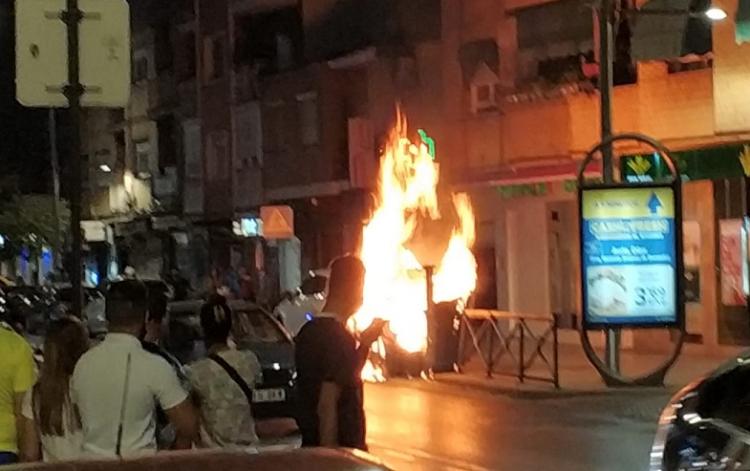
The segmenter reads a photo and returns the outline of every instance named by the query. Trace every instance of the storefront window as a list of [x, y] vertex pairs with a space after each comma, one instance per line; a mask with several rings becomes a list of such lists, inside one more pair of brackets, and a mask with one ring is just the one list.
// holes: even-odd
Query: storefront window
[[745, 261], [747, 260], [747, 233], [743, 219], [720, 220], [720, 237], [721, 299], [723, 306], [745, 306], [748, 289], [747, 270]]
[[684, 285], [685, 301], [689, 303], [700, 303], [700, 272], [701, 240], [700, 227], [698, 221], [685, 221], [683, 224], [684, 281]]

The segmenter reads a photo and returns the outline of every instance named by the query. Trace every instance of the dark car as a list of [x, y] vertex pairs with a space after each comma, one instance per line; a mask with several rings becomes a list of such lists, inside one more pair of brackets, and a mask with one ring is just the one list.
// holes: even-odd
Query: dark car
[[14, 321], [22, 325], [25, 332], [31, 335], [43, 335], [45, 331], [50, 319], [54, 317], [57, 302], [52, 291], [45, 288], [33, 286], [14, 286], [5, 289], [4, 304], [10, 318]]
[[650, 469], [654, 471], [731, 470], [750, 469], [750, 350], [726, 363], [710, 375], [691, 384], [683, 389], [672, 398], [660, 417], [658, 429], [650, 457]]
[[[294, 346], [291, 337], [281, 324], [266, 310], [255, 304], [242, 301], [229, 302], [233, 313], [233, 336], [238, 348], [252, 351], [259, 359], [263, 372], [263, 383], [254, 390], [254, 415], [258, 418], [294, 417], [294, 393], [296, 378], [296, 372], [294, 362]], [[164, 344], [169, 351], [185, 365], [206, 356], [199, 316], [201, 301], [170, 302], [168, 312], [167, 331]]]

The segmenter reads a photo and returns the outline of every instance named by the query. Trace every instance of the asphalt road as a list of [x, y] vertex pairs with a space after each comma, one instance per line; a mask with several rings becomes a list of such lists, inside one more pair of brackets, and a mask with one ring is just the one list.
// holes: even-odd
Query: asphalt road
[[438, 470], [501, 471], [505, 470], [606, 471], [636, 471], [645, 470], [658, 414], [669, 397], [666, 391], [621, 391], [594, 395], [561, 397], [538, 399], [511, 397], [434, 383], [392, 381], [386, 384], [367, 386], [365, 395], [370, 451], [395, 470]]

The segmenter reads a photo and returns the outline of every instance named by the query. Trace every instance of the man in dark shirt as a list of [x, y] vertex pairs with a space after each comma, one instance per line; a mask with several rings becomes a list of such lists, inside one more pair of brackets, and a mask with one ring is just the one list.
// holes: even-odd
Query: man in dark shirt
[[[162, 290], [160, 284], [154, 284], [148, 287], [148, 312], [141, 339], [141, 345], [143, 349], [166, 360], [175, 371], [184, 389], [190, 392], [190, 383], [183, 365], [170, 353], [162, 345], [162, 325], [168, 309], [169, 298], [166, 292]], [[164, 410], [157, 406], [156, 414], [157, 430], [157, 444], [159, 449], [170, 449], [175, 439], [175, 432]]]
[[366, 429], [363, 405], [363, 388], [361, 372], [372, 344], [380, 335], [386, 322], [378, 319], [360, 335], [358, 349], [356, 340], [346, 328], [346, 322], [362, 306], [365, 269], [361, 261], [353, 256], [345, 256], [332, 262], [326, 306], [321, 313], [303, 327], [296, 339], [296, 364], [298, 372], [298, 388], [299, 408], [297, 420], [301, 432], [303, 446], [345, 447], [366, 450]]

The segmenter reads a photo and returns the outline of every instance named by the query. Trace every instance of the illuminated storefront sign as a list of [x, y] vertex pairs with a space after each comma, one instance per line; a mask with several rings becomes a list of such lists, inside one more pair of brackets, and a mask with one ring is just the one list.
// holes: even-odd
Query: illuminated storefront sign
[[428, 135], [425, 130], [419, 128], [418, 133], [421, 140], [429, 149], [429, 153], [434, 161], [436, 157], [436, 147], [435, 140]]
[[260, 218], [252, 217], [244, 217], [233, 222], [233, 233], [239, 237], [259, 237], [263, 235], [263, 222]]
[[584, 189], [581, 194], [582, 266], [583, 284], [584, 322], [588, 328], [614, 326], [672, 326], [682, 322], [678, 291], [677, 229], [675, 192], [672, 187], [658, 186]]
[[[736, 144], [723, 146], [681, 151], [672, 153], [683, 178], [690, 180], [713, 180], [746, 176], [750, 170], [750, 146], [746, 144]], [[671, 173], [664, 161], [658, 154], [638, 154], [625, 156], [620, 159], [620, 170], [624, 181], [631, 183], [637, 183], [663, 181], [669, 178]]]

